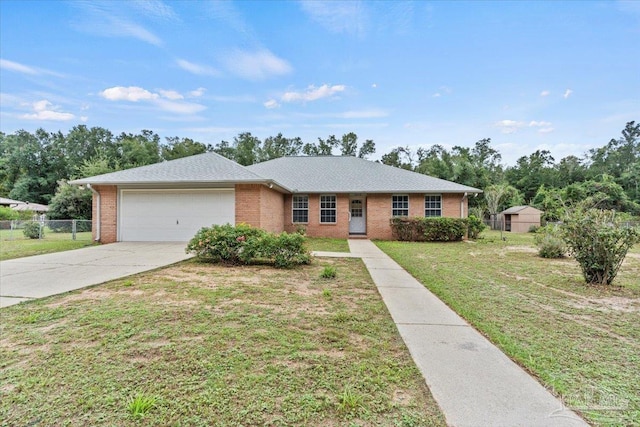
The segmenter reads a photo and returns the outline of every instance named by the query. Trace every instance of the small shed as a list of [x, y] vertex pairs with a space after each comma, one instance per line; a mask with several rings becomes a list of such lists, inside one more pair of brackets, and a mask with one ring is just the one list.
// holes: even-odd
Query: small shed
[[515, 206], [501, 212], [501, 215], [503, 222], [504, 231], [515, 232], [528, 232], [531, 226], [535, 226], [539, 227], [541, 224], [541, 217], [542, 211], [530, 206]]

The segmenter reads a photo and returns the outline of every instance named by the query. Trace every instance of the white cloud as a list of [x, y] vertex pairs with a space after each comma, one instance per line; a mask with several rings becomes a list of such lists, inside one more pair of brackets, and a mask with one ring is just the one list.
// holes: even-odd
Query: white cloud
[[571, 89], [567, 89], [563, 95], [563, 98], [566, 99], [570, 97], [572, 95], [573, 91]]
[[376, 87], [377, 89], [377, 84], [375, 83], [374, 83], [370, 86], [375, 89]]
[[205, 93], [206, 89], [202, 87], [199, 87], [198, 89], [191, 91], [188, 93], [189, 97], [200, 97]]
[[502, 133], [507, 134], [515, 133], [518, 129], [527, 125], [523, 122], [520, 122], [512, 120], [502, 120], [494, 124], [500, 129]]
[[276, 100], [272, 99], [269, 100], [263, 103], [264, 106], [269, 109], [273, 109], [279, 107], [280, 105]]
[[346, 89], [346, 85], [336, 85], [330, 86], [325, 84], [317, 88], [313, 85], [309, 86], [306, 91], [300, 92], [290, 91], [283, 94], [281, 98], [282, 102], [295, 102], [300, 101], [302, 102], [313, 101], [324, 98], [331, 97], [338, 93], [342, 92]]
[[176, 91], [172, 90], [165, 90], [159, 89], [158, 92], [162, 97], [172, 100], [175, 100], [184, 99], [184, 96]]
[[141, 11], [146, 15], [151, 15], [160, 18], [177, 21], [181, 21], [178, 16], [170, 6], [159, 0], [136, 0], [131, 3], [133, 6]]
[[209, 66], [197, 64], [183, 59], [177, 59], [176, 62], [179, 67], [193, 74], [205, 76], [219, 76], [221, 73], [214, 68]]
[[547, 127], [551, 126], [551, 124], [550, 122], [540, 121], [530, 121], [529, 125], [527, 126], [532, 127]]
[[227, 69], [238, 76], [251, 80], [262, 80], [274, 76], [289, 74], [292, 70], [291, 65], [286, 61], [276, 56], [268, 50], [261, 50], [255, 52], [239, 51], [235, 51], [224, 58]]
[[137, 39], [156, 46], [161, 46], [163, 43], [160, 38], [142, 26], [132, 21], [129, 16], [136, 14], [126, 2], [72, 2], [71, 4], [82, 10], [85, 14], [75, 19], [74, 24], [75, 28], [81, 31], [99, 36], [114, 37], [129, 37]]
[[157, 93], [151, 92], [143, 88], [135, 86], [125, 87], [118, 86], [106, 89], [100, 92], [100, 96], [111, 101], [148, 102], [165, 111], [181, 114], [194, 114], [207, 108], [200, 104], [180, 101], [185, 97], [177, 91], [159, 89]]
[[34, 112], [30, 114], [25, 114], [20, 117], [29, 120], [37, 120], [60, 121], [66, 121], [76, 119], [74, 114], [57, 111], [59, 107], [57, 107], [47, 100], [41, 100], [33, 103], [32, 108]]
[[141, 100], [148, 100], [157, 99], [159, 95], [148, 91], [142, 88], [134, 86], [126, 87], [118, 86], [106, 89], [99, 94], [106, 99], [113, 101], [117, 101], [124, 100], [133, 102], [137, 102]]
[[540, 94], [541, 97], [545, 97], [549, 95], [550, 95], [550, 91], [548, 90], [543, 90]]
[[448, 95], [452, 93], [452, 89], [446, 86], [441, 86], [438, 90], [438, 91], [433, 94], [432, 97], [434, 98], [438, 98], [443, 96], [444, 95]]
[[553, 131], [552, 123], [544, 121], [537, 121], [533, 120], [528, 123], [521, 121], [510, 120], [506, 119], [495, 123], [495, 126], [499, 128], [503, 134], [511, 134], [516, 132], [520, 129], [529, 128], [538, 128], [538, 133], [548, 133]]
[[15, 62], [3, 59], [0, 59], [0, 68], [25, 74], [35, 75], [40, 73], [34, 68]]
[[351, 34], [359, 36], [363, 36], [367, 31], [368, 13], [364, 3], [355, 0], [347, 1], [338, 1], [322, 2], [305, 0], [300, 3], [304, 12], [308, 14], [310, 18], [317, 22], [330, 32]]

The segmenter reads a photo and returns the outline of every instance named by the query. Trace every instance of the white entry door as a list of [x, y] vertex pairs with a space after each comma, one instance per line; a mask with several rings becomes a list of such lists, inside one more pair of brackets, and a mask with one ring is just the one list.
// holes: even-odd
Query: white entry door
[[365, 196], [360, 196], [358, 197], [351, 197], [350, 202], [350, 213], [349, 234], [366, 234], [366, 219]]
[[235, 193], [233, 189], [138, 190], [131, 190], [123, 189], [121, 193], [119, 215], [119, 241], [189, 241], [201, 227], [209, 227], [214, 224], [235, 223]]

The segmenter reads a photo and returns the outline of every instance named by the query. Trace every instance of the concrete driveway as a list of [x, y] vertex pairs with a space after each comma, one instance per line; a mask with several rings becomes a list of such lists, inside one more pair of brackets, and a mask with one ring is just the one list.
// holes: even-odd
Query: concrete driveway
[[26, 300], [58, 294], [161, 267], [187, 259], [192, 256], [185, 253], [186, 242], [121, 242], [111, 244], [95, 246], [75, 250], [2, 261], [0, 261], [0, 307], [10, 306]]

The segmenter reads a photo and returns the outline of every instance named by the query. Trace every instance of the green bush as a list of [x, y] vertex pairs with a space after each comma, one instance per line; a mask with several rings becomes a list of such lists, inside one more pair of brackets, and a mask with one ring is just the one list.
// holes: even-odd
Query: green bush
[[476, 239], [482, 231], [484, 231], [487, 227], [481, 219], [473, 215], [469, 215], [467, 219], [468, 223], [468, 237], [471, 239]]
[[40, 223], [35, 221], [31, 221], [24, 224], [23, 232], [24, 236], [30, 239], [38, 239], [44, 237], [44, 231], [41, 227]]
[[404, 217], [393, 217], [390, 222], [393, 237], [398, 240], [405, 241], [458, 241], [463, 239], [468, 229], [468, 223], [467, 219], [458, 218], [428, 217], [425, 218], [421, 217], [408, 218]]
[[221, 262], [233, 264], [249, 264], [261, 262], [265, 262], [280, 268], [288, 268], [296, 265], [309, 263], [311, 259], [310, 255], [305, 246], [305, 237], [299, 233], [291, 234], [285, 233], [275, 234], [244, 224], [234, 226], [227, 224], [202, 228], [187, 245], [186, 252], [194, 254], [200, 259], [212, 262]]
[[326, 279], [332, 279], [336, 278], [337, 274], [337, 270], [335, 267], [331, 266], [325, 266], [323, 270], [320, 275], [321, 278]]
[[18, 211], [15, 210], [10, 208], [11, 207], [0, 206], [0, 220], [3, 221], [14, 220], [19, 219], [19, 216]]
[[534, 240], [538, 248], [538, 255], [544, 258], [561, 258], [565, 256], [567, 249], [562, 237], [561, 231], [556, 225], [548, 225], [543, 227], [538, 227], [535, 235]]
[[629, 249], [636, 243], [640, 242], [640, 229], [636, 227], [625, 227], [617, 220], [615, 211], [579, 208], [567, 218], [562, 226], [562, 235], [571, 253], [579, 263], [585, 279], [588, 284], [610, 285], [616, 276]]

